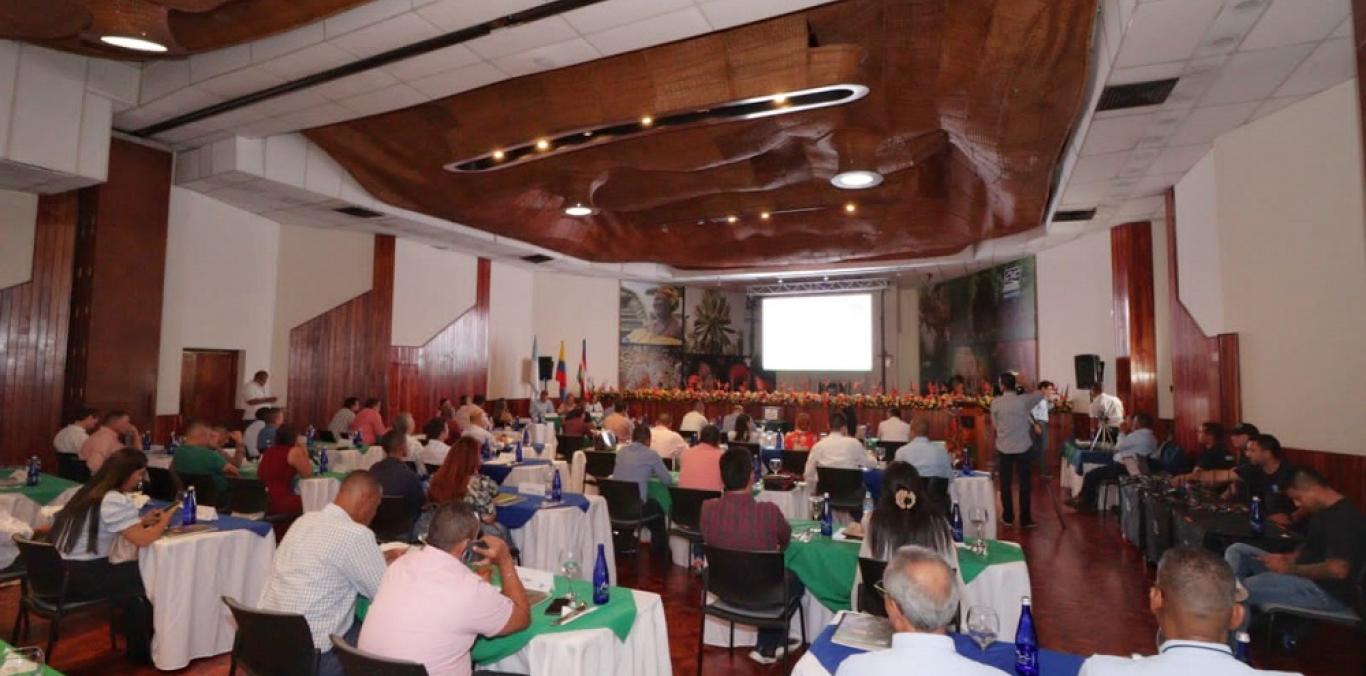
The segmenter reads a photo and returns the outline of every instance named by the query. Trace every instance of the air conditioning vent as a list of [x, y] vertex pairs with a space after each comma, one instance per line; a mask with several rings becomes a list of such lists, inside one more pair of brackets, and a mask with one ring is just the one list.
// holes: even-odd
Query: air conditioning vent
[[365, 208], [356, 206], [349, 206], [334, 209], [334, 211], [353, 217], [365, 219], [371, 219], [383, 216], [383, 214], [379, 212]]
[[1104, 89], [1097, 105], [1096, 112], [1151, 106], [1164, 103], [1178, 81], [1177, 77], [1168, 79], [1110, 86]]
[[541, 254], [534, 254], [521, 257], [521, 260], [534, 264], [541, 264], [553, 260], [553, 258], [549, 256]]
[[1088, 210], [1063, 210], [1055, 212], [1052, 218], [1053, 223], [1062, 222], [1067, 222], [1088, 221], [1093, 219], [1096, 213], [1096, 209], [1090, 209]]

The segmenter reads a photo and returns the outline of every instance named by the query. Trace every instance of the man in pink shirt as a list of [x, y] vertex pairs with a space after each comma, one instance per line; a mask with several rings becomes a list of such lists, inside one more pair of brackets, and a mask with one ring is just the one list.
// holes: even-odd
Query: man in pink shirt
[[361, 432], [365, 444], [370, 445], [377, 444], [379, 439], [387, 430], [380, 412], [381, 404], [380, 400], [376, 398], [370, 398], [365, 401], [361, 410], [357, 412], [350, 425], [350, 429], [353, 433], [357, 431]]
[[[436, 509], [423, 548], [411, 550], [387, 568], [362, 627], [357, 648], [384, 657], [422, 663], [430, 676], [470, 676], [472, 669], [469, 651], [477, 636], [500, 636], [525, 629], [531, 621], [526, 593], [506, 544], [502, 540], [486, 535], [479, 542], [480, 520], [464, 502], [449, 502]], [[462, 562], [462, 557], [471, 545], [481, 564], [496, 565], [502, 578], [502, 591], [494, 588]]]
[[[101, 421], [101, 426], [81, 446], [78, 454], [80, 459], [86, 462], [92, 474], [98, 471], [108, 457], [121, 448], [128, 446], [142, 450], [142, 440], [138, 429], [132, 424], [128, 413], [121, 410], [113, 410], [106, 414]], [[130, 443], [123, 442], [126, 437], [131, 437]]]
[[719, 448], [720, 438], [719, 428], [708, 423], [699, 433], [699, 443], [683, 452], [678, 482], [681, 488], [720, 491], [724, 490], [720, 468], [720, 459], [723, 453]]

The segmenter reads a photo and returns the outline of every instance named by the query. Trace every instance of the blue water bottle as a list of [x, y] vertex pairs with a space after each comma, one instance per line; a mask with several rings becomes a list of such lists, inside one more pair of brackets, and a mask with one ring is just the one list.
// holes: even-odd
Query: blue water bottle
[[359, 450], [364, 451], [364, 437], [361, 431], [358, 430], [353, 433], [353, 444], [355, 448]]
[[561, 502], [563, 498], [563, 489], [561, 476], [557, 467], [553, 473], [551, 487], [551, 500], [557, 503]]
[[487, 439], [485, 439], [481, 447], [481, 458], [488, 461], [492, 456], [492, 451], [491, 442]]
[[26, 481], [26, 486], [36, 486], [39, 484], [41, 463], [37, 456], [33, 454], [28, 461]]
[[1254, 535], [1261, 536], [1264, 532], [1264, 520], [1261, 499], [1259, 496], [1252, 497], [1249, 509], [1251, 528]]
[[174, 455], [179, 445], [176, 434], [173, 432], [170, 436], [166, 450], [168, 455]]
[[524, 458], [523, 453], [523, 445], [521, 441], [515, 442], [514, 453], [514, 458], [516, 463], [522, 463]]
[[962, 457], [961, 470], [963, 476], [971, 476], [973, 473], [971, 462], [971, 453], [969, 449], [964, 448]]
[[823, 494], [823, 498], [820, 527], [822, 536], [829, 537], [833, 535], [833, 518], [829, 492]]
[[1236, 633], [1235, 638], [1235, 649], [1234, 654], [1235, 658], [1244, 663], [1248, 663], [1249, 659], [1249, 653], [1250, 637], [1249, 632], [1241, 631]]
[[964, 542], [964, 529], [959, 504], [955, 501], [952, 506], [951, 515], [951, 528], [953, 540], [958, 543]]
[[195, 488], [191, 486], [185, 492], [182, 509], [182, 525], [187, 526], [196, 524], [197, 504]]
[[529, 426], [524, 426], [522, 429], [522, 438], [521, 443], [528, 446], [531, 445], [530, 434], [530, 430]]
[[603, 605], [609, 602], [610, 596], [610, 584], [604, 545], [598, 544], [593, 576], [593, 604], [598, 605]]
[[315, 440], [316, 430], [314, 426], [310, 424], [306, 430], [306, 445], [312, 446]]
[[142, 432], [142, 444], [144, 450], [151, 450], [152, 442], [152, 435], [150, 430]]
[[774, 445], [775, 450], [780, 452], [784, 450], [784, 436], [782, 430], [779, 428], [776, 432], [775, 444]]
[[1031, 600], [1029, 596], [1024, 596], [1021, 601], [1022, 607], [1015, 640], [1015, 672], [1020, 676], [1039, 676], [1037, 638], [1031, 612]]
[[325, 448], [318, 448], [318, 456], [319, 474], [329, 472], [329, 463], [327, 449]]

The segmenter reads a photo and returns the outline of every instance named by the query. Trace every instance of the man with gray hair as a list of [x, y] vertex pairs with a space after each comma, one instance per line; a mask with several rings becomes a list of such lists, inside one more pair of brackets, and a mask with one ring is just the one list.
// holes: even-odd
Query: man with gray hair
[[1256, 670], [1234, 658], [1228, 644], [1228, 631], [1238, 628], [1244, 617], [1244, 608], [1235, 602], [1236, 587], [1232, 568], [1218, 555], [1198, 547], [1180, 546], [1167, 550], [1158, 564], [1156, 580], [1149, 594], [1150, 608], [1156, 618], [1161, 639], [1157, 656], [1135, 658], [1094, 655], [1084, 663], [1079, 676], [1164, 674], [1193, 674], [1212, 676], [1276, 673]]
[[878, 676], [910, 673], [963, 675], [970, 676], [1000, 676], [1003, 672], [960, 655], [956, 652], [954, 640], [946, 634], [946, 626], [953, 621], [959, 607], [959, 592], [956, 575], [945, 560], [933, 550], [916, 545], [907, 545], [898, 549], [887, 564], [883, 579], [885, 609], [895, 634], [890, 649], [851, 656], [840, 665], [836, 676]]

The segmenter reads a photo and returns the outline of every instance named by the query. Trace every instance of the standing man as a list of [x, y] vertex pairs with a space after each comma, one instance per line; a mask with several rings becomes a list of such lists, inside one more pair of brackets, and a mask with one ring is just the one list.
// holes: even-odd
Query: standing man
[[1093, 424], [1093, 434], [1096, 429], [1103, 429], [1105, 438], [1112, 441], [1116, 440], [1125, 416], [1123, 403], [1119, 398], [1105, 393], [1102, 383], [1098, 382], [1090, 387], [1091, 399], [1088, 411]]
[[890, 408], [886, 419], [879, 423], [876, 437], [881, 441], [899, 442], [904, 443], [910, 440], [911, 425], [902, 420], [900, 408]]
[[248, 423], [257, 419], [256, 414], [258, 408], [274, 404], [278, 398], [270, 395], [267, 385], [269, 378], [268, 372], [264, 370], [258, 370], [254, 375], [253, 379], [245, 383], [242, 391], [243, 415], [242, 419]]
[[1032, 438], [1034, 442], [1034, 452], [1037, 457], [1041, 476], [1046, 479], [1052, 478], [1049, 472], [1047, 456], [1048, 450], [1048, 437], [1050, 408], [1056, 397], [1056, 388], [1051, 381], [1044, 380], [1039, 383], [1038, 390], [1045, 396], [1031, 411], [1031, 416], [1034, 422], [1032, 430]]
[[1030, 433], [1033, 422], [1031, 411], [1045, 396], [1039, 391], [1022, 395], [1016, 392], [1017, 380], [1013, 371], [1000, 374], [998, 381], [1002, 395], [991, 401], [990, 420], [995, 430], [995, 443], [1000, 480], [1000, 493], [1002, 504], [1002, 524], [1013, 527], [1015, 513], [1013, 501], [1012, 480], [1018, 472], [1020, 488], [1020, 514], [1022, 527], [1029, 528], [1036, 526], [1031, 517], [1031, 479], [1030, 452], [1034, 445]]

